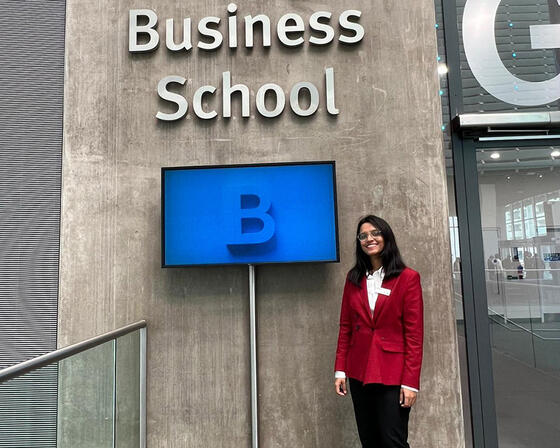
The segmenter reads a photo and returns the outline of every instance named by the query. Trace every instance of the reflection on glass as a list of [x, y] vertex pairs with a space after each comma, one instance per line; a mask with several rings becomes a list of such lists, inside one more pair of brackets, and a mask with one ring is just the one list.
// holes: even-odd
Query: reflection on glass
[[557, 48], [549, 43], [543, 47], [539, 43], [543, 36], [554, 36], [557, 30], [547, 25], [560, 23], [560, 4], [555, 0], [537, 2], [533, 0], [456, 0], [458, 24], [457, 25], [460, 37], [459, 50], [461, 61], [462, 96], [464, 108], [463, 113], [478, 113], [502, 111], [558, 110], [559, 84], [551, 80], [558, 75]]
[[527, 221], [527, 219], [533, 218], [533, 206], [531, 202], [531, 200], [525, 200], [524, 203], [524, 217]]
[[545, 218], [538, 218], [537, 221], [537, 232], [539, 236], [543, 236], [546, 235], [547, 231], [546, 230], [546, 222]]
[[477, 151], [483, 244], [486, 263], [486, 283], [491, 341], [493, 350], [495, 393], [500, 448], [512, 448], [520, 446], [533, 446], [541, 448], [557, 448], [560, 429], [557, 404], [560, 400], [560, 200], [556, 200], [560, 183], [560, 161], [550, 158], [550, 148], [500, 148], [501, 160], [491, 160], [489, 149]]
[[521, 210], [520, 203], [518, 202], [514, 204], [514, 220], [516, 221], [520, 221], [521, 219]]
[[461, 383], [462, 403], [465, 440], [465, 448], [469, 448], [473, 446], [472, 441], [471, 411], [470, 406], [470, 395], [468, 379], [468, 373], [464, 319], [462, 285], [461, 281], [462, 269], [459, 241], [459, 231], [455, 203], [455, 196], [453, 176], [450, 173], [447, 178], [448, 183], [449, 223], [451, 250], [451, 258], [453, 278], [453, 296], [457, 326], [458, 341]]
[[[141, 358], [140, 329], [128, 334], [14, 378], [0, 383], [0, 447], [83, 448], [135, 448], [140, 446], [141, 432], [141, 393], [140, 380]], [[38, 400], [48, 400], [54, 403], [52, 407], [36, 406]]]
[[514, 231], [515, 239], [523, 239], [523, 226], [522, 222], [518, 222], [514, 224]]
[[57, 406], [56, 390], [57, 386], [57, 364], [52, 364], [7, 381], [0, 383], [0, 447], [56, 448]]
[[[544, 216], [544, 202], [542, 201], [535, 203], [535, 207], [536, 215], [537, 217], [542, 216]], [[538, 196], [541, 197], [543, 196]]]

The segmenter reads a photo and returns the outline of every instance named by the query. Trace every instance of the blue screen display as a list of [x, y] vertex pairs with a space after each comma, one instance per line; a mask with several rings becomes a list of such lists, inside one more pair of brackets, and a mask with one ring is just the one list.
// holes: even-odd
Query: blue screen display
[[314, 162], [309, 163], [230, 166], [214, 167], [162, 168], [162, 181], [163, 267], [214, 264], [244, 264], [339, 261], [336, 206], [335, 162]]

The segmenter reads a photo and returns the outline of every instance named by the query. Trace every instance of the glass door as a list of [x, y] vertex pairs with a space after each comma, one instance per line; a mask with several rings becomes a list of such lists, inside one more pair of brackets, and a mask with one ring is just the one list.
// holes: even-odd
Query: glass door
[[[474, 301], [483, 302], [486, 294], [488, 336], [490, 347], [498, 447], [511, 448], [534, 446], [541, 448], [557, 448], [560, 437], [560, 140], [519, 140], [508, 138], [482, 137], [478, 139], [464, 139], [465, 163], [476, 164], [476, 179], [467, 180], [467, 191], [478, 192], [479, 233], [481, 254], [472, 259], [483, 263], [482, 294], [474, 295]], [[466, 172], [475, 168], [465, 166]], [[470, 238], [477, 237], [472, 231]]]

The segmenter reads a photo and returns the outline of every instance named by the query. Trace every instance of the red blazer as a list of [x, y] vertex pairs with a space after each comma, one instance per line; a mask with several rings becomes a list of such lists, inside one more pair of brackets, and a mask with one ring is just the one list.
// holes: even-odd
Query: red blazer
[[361, 282], [361, 287], [357, 287], [347, 279], [345, 284], [342, 302], [338, 342], [335, 365], [335, 371], [344, 371], [347, 377], [356, 379], [364, 383], [379, 383], [387, 385], [405, 385], [419, 390], [423, 339], [423, 308], [422, 293], [419, 273], [409, 268], [405, 268], [400, 275], [383, 281], [382, 287], [390, 291], [389, 296], [379, 292], [373, 315], [369, 307], [365, 275]]

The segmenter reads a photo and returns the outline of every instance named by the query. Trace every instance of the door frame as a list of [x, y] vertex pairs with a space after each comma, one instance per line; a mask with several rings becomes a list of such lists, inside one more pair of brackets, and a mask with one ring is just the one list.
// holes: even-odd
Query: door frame
[[460, 46], [456, 0], [442, 0], [443, 30], [445, 46], [445, 62], [448, 68], [447, 87], [450, 127], [449, 125], [453, 164], [455, 194], [461, 262], [461, 277], [469, 391], [462, 391], [469, 394], [473, 448], [498, 448], [498, 437], [494, 393], [492, 358], [488, 317], [483, 248], [476, 155], [476, 148], [491, 145], [496, 148], [514, 145], [521, 147], [538, 146], [547, 144], [551, 146], [560, 145], [560, 116], [559, 111], [519, 112], [464, 114], [462, 90]]
[[527, 148], [547, 146], [560, 146], [560, 132], [546, 131], [542, 134], [526, 134], [527, 130], [510, 130], [507, 135], [497, 135], [485, 129], [475, 135], [471, 132], [467, 133], [455, 132], [453, 151], [453, 162], [456, 206], [459, 231], [459, 240], [462, 270], [461, 275], [470, 401], [473, 443], [474, 448], [498, 448], [497, 419], [496, 417], [492, 357], [486, 288], [485, 265], [481, 219], [476, 149], [496, 149], [513, 146], [521, 148]]

